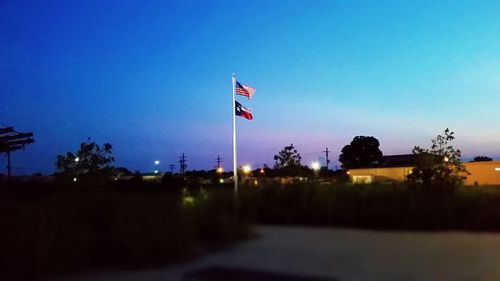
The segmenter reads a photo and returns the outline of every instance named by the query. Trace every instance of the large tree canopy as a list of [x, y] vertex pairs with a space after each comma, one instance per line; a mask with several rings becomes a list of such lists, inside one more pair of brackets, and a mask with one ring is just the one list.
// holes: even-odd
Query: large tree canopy
[[111, 169], [114, 158], [112, 155], [112, 145], [106, 142], [101, 148], [97, 143], [88, 141], [81, 143], [78, 151], [74, 154], [71, 152], [67, 152], [66, 155], [57, 155], [56, 166], [58, 173], [67, 174], [94, 174]]
[[274, 168], [280, 175], [287, 176], [297, 176], [303, 173], [304, 168], [301, 163], [301, 157], [299, 153], [295, 147], [291, 143], [289, 146], [285, 146], [278, 154], [274, 156], [275, 164]]
[[379, 165], [382, 160], [382, 153], [379, 148], [379, 141], [375, 138], [371, 136], [356, 136], [349, 145], [344, 146], [339, 157], [339, 161], [342, 163], [342, 167], [346, 169], [353, 168], [367, 167]]

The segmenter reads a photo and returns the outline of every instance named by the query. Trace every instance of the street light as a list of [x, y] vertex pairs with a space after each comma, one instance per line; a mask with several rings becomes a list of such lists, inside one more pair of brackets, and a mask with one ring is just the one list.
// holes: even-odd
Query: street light
[[251, 172], [251, 168], [250, 165], [244, 165], [242, 168], [244, 174], [249, 174]]
[[321, 166], [320, 165], [317, 161], [313, 161], [311, 164], [311, 168], [316, 172], [320, 170]]
[[224, 170], [223, 169], [222, 167], [218, 167], [216, 170], [216, 171], [218, 174], [222, 174]]
[[160, 162], [159, 160], [156, 160], [154, 161], [155, 167], [154, 173], [157, 174], [159, 173], [158, 164], [159, 166]]

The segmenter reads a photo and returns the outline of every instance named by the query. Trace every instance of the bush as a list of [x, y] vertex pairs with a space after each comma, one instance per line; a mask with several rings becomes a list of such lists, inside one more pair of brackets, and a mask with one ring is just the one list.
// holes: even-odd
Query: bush
[[248, 211], [253, 209], [253, 216], [245, 215], [254, 222], [266, 224], [306, 225], [365, 228], [376, 229], [435, 230], [447, 230], [500, 231], [500, 188], [482, 187], [472, 189], [467, 187], [460, 187], [450, 194], [423, 193], [402, 184], [382, 185], [334, 185], [326, 186], [307, 183], [292, 185], [284, 187], [270, 186], [259, 191], [241, 192], [240, 197], [244, 197], [243, 204], [251, 205], [240, 208]]
[[423, 191], [430, 191], [440, 193], [450, 193], [454, 192], [456, 188], [462, 184], [468, 173], [460, 159], [461, 155], [461, 151], [453, 147], [450, 142], [454, 140], [454, 133], [447, 128], [442, 135], [438, 135], [435, 139], [432, 139], [432, 145], [430, 149], [424, 149], [417, 146], [412, 150], [416, 157], [415, 167], [410, 175], [408, 175], [408, 180], [411, 185]]
[[226, 215], [231, 211], [216, 198], [211, 198], [201, 194], [194, 194], [190, 205], [183, 205], [180, 194], [172, 193], [158, 185], [145, 185], [133, 188], [116, 183], [116, 185], [99, 185], [79, 184], [47, 186], [11, 186], [0, 189], [0, 254], [1, 260], [0, 267], [1, 277], [8, 280], [21, 279], [42, 279], [55, 274], [107, 267], [129, 267], [163, 265], [189, 258], [203, 252], [207, 243], [227, 243], [248, 237], [249, 227]]

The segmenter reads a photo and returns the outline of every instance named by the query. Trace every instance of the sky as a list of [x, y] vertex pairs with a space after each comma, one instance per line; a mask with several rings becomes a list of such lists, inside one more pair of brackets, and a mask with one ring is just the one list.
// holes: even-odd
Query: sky
[[[154, 160], [160, 160], [160, 168], [167, 171], [169, 163], [178, 165], [180, 154], [186, 153], [188, 169], [212, 169], [219, 154], [227, 171], [232, 167], [232, 72], [239, 81], [257, 89], [251, 101], [238, 95], [237, 100], [244, 106], [252, 108], [254, 119], [250, 121], [237, 116], [238, 162], [256, 167], [274, 164], [273, 156], [292, 142], [302, 155], [303, 165], [315, 160], [324, 161], [323, 149], [331, 150], [332, 167], [338, 164], [338, 154], [357, 135], [377, 137], [384, 155], [410, 153], [415, 145], [429, 147], [432, 138], [449, 128], [456, 133], [455, 146], [462, 150], [464, 161], [483, 154], [500, 160], [500, 1], [265, 1], [150, 1], [120, 0], [58, 1], [0, 0], [0, 126], [13, 126], [17, 131], [34, 133], [35, 143], [12, 154], [13, 174], [54, 173], [56, 155], [77, 150], [79, 144], [88, 138], [100, 144], [111, 142], [116, 165], [146, 172], [154, 170]], [[0, 173], [5, 172], [6, 158], [0, 155]]]

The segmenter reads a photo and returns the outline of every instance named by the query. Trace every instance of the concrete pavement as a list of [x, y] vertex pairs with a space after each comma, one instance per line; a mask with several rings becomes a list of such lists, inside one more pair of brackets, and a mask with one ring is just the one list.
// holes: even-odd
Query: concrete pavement
[[405, 232], [375, 231], [327, 228], [257, 226], [256, 231], [260, 238], [243, 242], [228, 251], [211, 254], [186, 263], [165, 268], [136, 271], [98, 272], [58, 279], [71, 281], [88, 280], [264, 280], [306, 280], [311, 277], [317, 280], [500, 280], [500, 234], [455, 232]]

